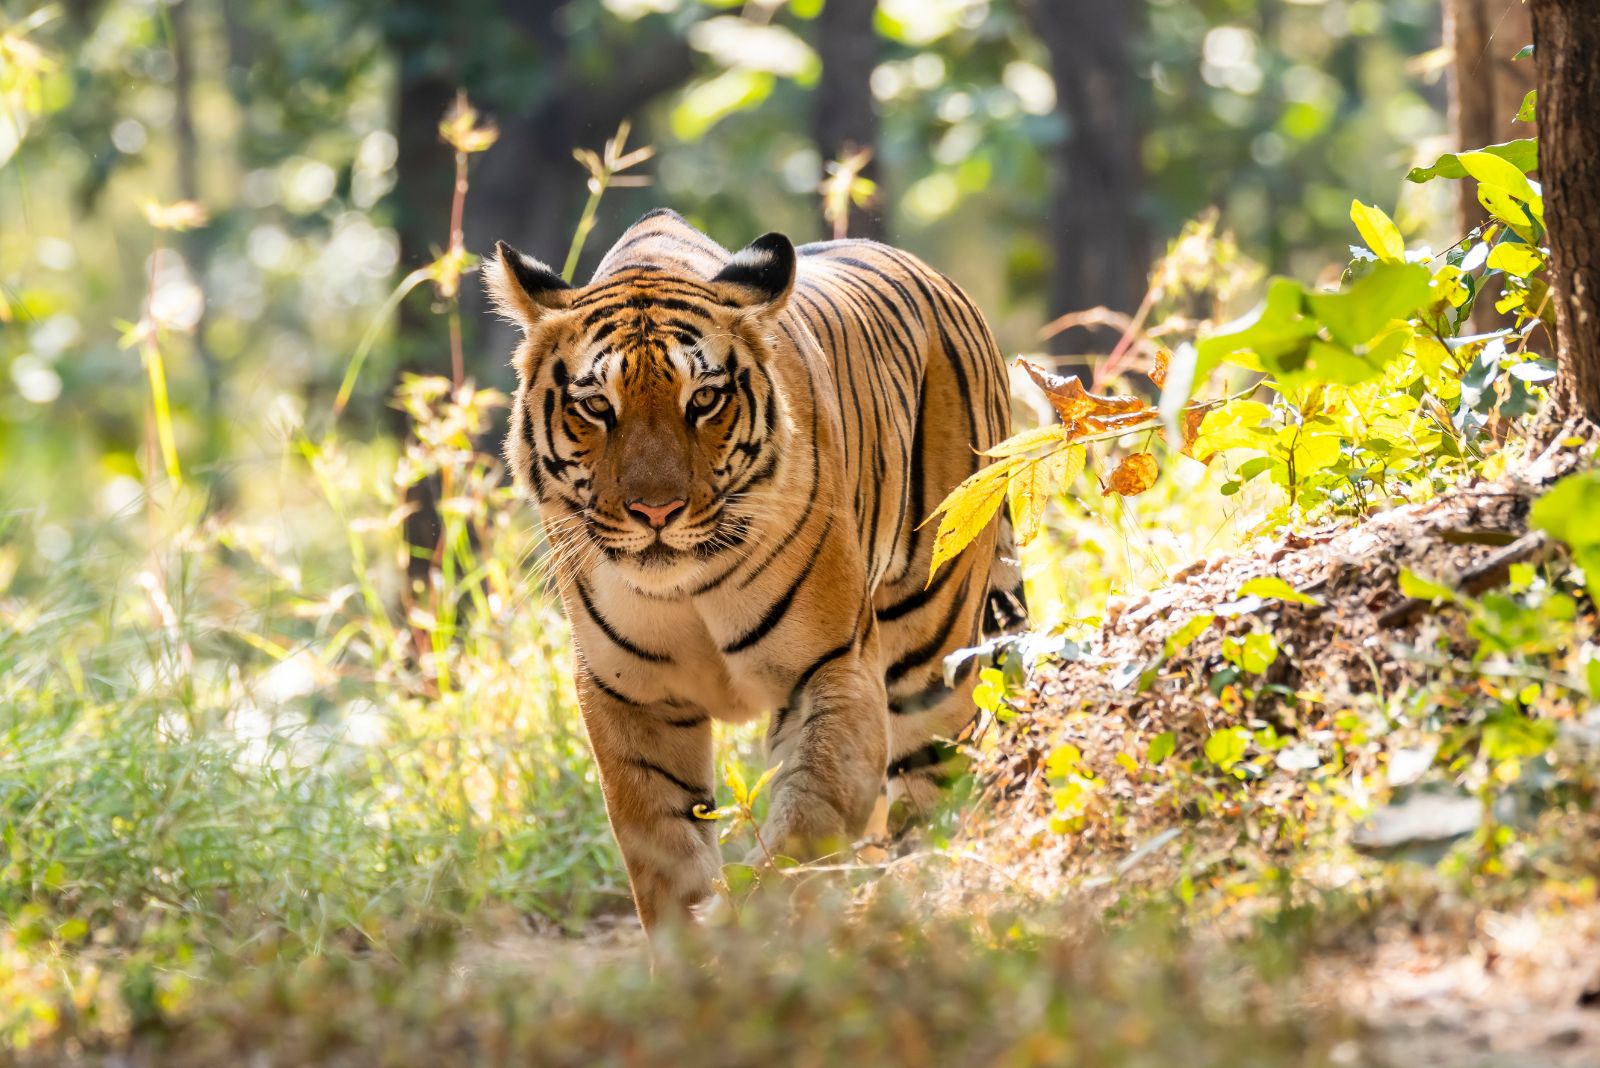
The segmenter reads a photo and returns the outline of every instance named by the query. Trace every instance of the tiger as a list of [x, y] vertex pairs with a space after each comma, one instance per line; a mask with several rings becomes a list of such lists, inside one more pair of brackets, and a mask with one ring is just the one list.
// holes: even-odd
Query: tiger
[[505, 458], [519, 491], [535, 502], [549, 549], [550, 573], [571, 626], [578, 702], [642, 927], [693, 918], [722, 872], [714, 799], [712, 720], [738, 724], [768, 714], [766, 755], [776, 770], [758, 840], [765, 855], [815, 859], [850, 846], [875, 816], [929, 807], [959, 756], [952, 741], [973, 718], [971, 661], [947, 684], [942, 664], [950, 653], [1020, 624], [1026, 612], [1008, 524], [993, 519], [965, 552], [928, 580], [934, 533], [923, 521], [949, 491], [989, 461], [980, 454], [1009, 436], [1010, 408], [1005, 363], [982, 313], [957, 285], [907, 252], [877, 242], [844, 239], [796, 246], [782, 233], [768, 233], [732, 254], [672, 210], [650, 211], [622, 234], [585, 285], [572, 286], [542, 262], [499, 241], [483, 272], [494, 308], [521, 329]]

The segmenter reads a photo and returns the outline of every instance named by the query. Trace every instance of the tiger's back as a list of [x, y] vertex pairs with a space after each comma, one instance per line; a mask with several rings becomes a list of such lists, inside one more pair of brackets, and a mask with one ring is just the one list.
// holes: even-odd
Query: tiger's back
[[742, 719], [758, 706], [772, 710], [768, 751], [785, 765], [774, 782], [765, 840], [809, 853], [859, 835], [887, 773], [891, 795], [918, 809], [933, 801], [953, 738], [971, 718], [971, 677], [943, 681], [945, 655], [1021, 618], [1021, 594], [1005, 528], [996, 523], [927, 584], [933, 532], [919, 525], [947, 492], [987, 461], [978, 454], [1009, 434], [1004, 363], [979, 311], [953, 283], [903, 251], [860, 240], [794, 246], [773, 234], [732, 255], [671, 212], [652, 212], [619, 239], [586, 288], [570, 290], [542, 265], [503, 247], [492, 282], [502, 307], [525, 326], [508, 459], [536, 500], [560, 560], [559, 585], [575, 630], [580, 696], [612, 818], [646, 925], [703, 897], [717, 869], [714, 834], [687, 813], [711, 796], [709, 718]]

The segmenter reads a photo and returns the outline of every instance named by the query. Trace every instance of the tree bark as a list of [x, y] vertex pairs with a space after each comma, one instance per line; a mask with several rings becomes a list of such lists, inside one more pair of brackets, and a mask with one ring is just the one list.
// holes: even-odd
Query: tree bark
[[[1526, 94], [1536, 86], [1535, 64], [1513, 59], [1532, 39], [1531, 16], [1524, 0], [1446, 0], [1444, 38], [1452, 51], [1450, 109], [1457, 149], [1469, 150], [1514, 139], [1535, 136], [1535, 126], [1513, 121]], [[1500, 314], [1493, 307], [1501, 292], [1498, 283], [1483, 292], [1475, 304], [1471, 323], [1477, 332], [1487, 332], [1513, 325], [1514, 316]], [[1465, 234], [1482, 224], [1487, 216], [1476, 197], [1476, 182], [1463, 182], [1459, 184], [1459, 232]]]
[[[1141, 185], [1139, 127], [1130, 47], [1142, 6], [1134, 0], [1033, 0], [1032, 19], [1049, 52], [1061, 112], [1069, 129], [1056, 154], [1050, 225], [1054, 262], [1048, 309], [1051, 316], [1101, 306], [1131, 315], [1140, 303], [1147, 281], [1148, 249], [1138, 205]], [[1079, 328], [1058, 334], [1053, 341], [1056, 352], [1078, 354], [1109, 349], [1118, 336], [1116, 330]]]
[[1533, 38], [1538, 75], [1541, 173], [1551, 257], [1551, 286], [1558, 327], [1558, 400], [1565, 415], [1600, 424], [1600, 6], [1592, 0], [1531, 0]]
[[[873, 23], [877, 0], [828, 0], [817, 19], [817, 48], [822, 68], [815, 100], [814, 130], [818, 149], [825, 161], [839, 160], [862, 148], [878, 149], [879, 121], [870, 87], [870, 77], [880, 58], [880, 42]], [[881, 201], [864, 209], [852, 204], [849, 209], [848, 236], [882, 240], [887, 232]], [[876, 180], [878, 168], [874, 157], [861, 172], [864, 177]]]

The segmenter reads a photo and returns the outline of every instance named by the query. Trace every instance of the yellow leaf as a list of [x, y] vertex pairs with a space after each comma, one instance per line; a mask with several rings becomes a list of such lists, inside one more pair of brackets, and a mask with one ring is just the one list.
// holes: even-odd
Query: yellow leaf
[[1215, 453], [1234, 448], [1245, 447], [1264, 450], [1271, 439], [1269, 433], [1260, 428], [1271, 416], [1270, 409], [1263, 403], [1251, 400], [1237, 400], [1207, 413], [1201, 422], [1198, 435], [1191, 445], [1191, 455], [1203, 461]]
[[1015, 456], [1034, 451], [1038, 448], [1061, 441], [1066, 431], [1065, 424], [1052, 423], [1047, 425], [1020, 432], [989, 449], [982, 451], [981, 455], [998, 458]]
[[774, 777], [783, 765], [782, 760], [770, 767], [760, 776], [755, 784], [749, 791], [749, 798], [752, 803], [758, 798], [764, 789]]
[[479, 113], [468, 101], [464, 91], [458, 95], [439, 125], [440, 137], [458, 151], [464, 153], [478, 153], [486, 150], [494, 144], [498, 137], [498, 129], [493, 122], [478, 123]]
[[1524, 244], [1502, 243], [1495, 246], [1489, 254], [1487, 261], [1488, 266], [1518, 277], [1527, 278], [1544, 266], [1545, 258], [1541, 250]]
[[1083, 469], [1086, 458], [1086, 447], [1080, 444], [1062, 447], [1041, 458], [1021, 461], [1013, 470], [1009, 478], [1008, 493], [1015, 537], [1018, 543], [1025, 545], [1037, 536], [1048, 501], [1055, 492], [1067, 488]]
[[1126, 456], [1111, 475], [1107, 484], [1106, 493], [1127, 496], [1138, 495], [1153, 486], [1159, 474], [1159, 466], [1155, 457], [1147, 451]]
[[1351, 208], [1351, 218], [1365, 243], [1380, 259], [1393, 262], [1405, 262], [1405, 242], [1396, 225], [1385, 211], [1379, 207], [1362, 204], [1359, 200], [1353, 200]]
[[983, 531], [1003, 501], [1011, 471], [1021, 461], [1011, 458], [981, 469], [954, 489], [936, 509], [930, 519], [939, 515], [940, 522], [935, 538], [928, 580], [929, 584], [940, 566], [957, 555]]
[[736, 760], [730, 757], [724, 764], [724, 778], [732, 793], [736, 802], [742, 807], [747, 807], [751, 798], [746, 781]]

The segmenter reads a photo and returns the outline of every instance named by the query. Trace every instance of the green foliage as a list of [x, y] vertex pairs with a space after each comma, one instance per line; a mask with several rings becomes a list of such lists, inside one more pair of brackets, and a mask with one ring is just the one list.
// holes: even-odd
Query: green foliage
[[1566, 476], [1534, 503], [1529, 518], [1530, 525], [1565, 543], [1571, 551], [1574, 560], [1583, 571], [1592, 598], [1600, 580], [1600, 524], [1595, 523], [1595, 517], [1600, 514], [1600, 472], [1582, 471]]

